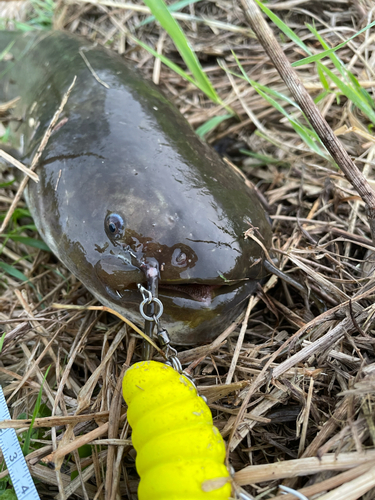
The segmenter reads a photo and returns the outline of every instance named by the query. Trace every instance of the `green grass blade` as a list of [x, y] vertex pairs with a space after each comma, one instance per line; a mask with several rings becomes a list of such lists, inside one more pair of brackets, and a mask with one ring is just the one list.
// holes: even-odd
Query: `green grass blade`
[[38, 394], [33, 413], [29, 429], [28, 429], [23, 447], [23, 454], [26, 455], [29, 453], [30, 441], [33, 429], [33, 426], [40, 409], [43, 389], [44, 383], [48, 375], [49, 369], [50, 371], [50, 365], [47, 369], [45, 374]]
[[274, 145], [277, 149], [279, 146], [279, 144], [273, 138], [268, 135], [264, 134], [259, 130], [257, 130], [259, 129], [255, 130], [254, 134], [263, 139], [269, 143]]
[[10, 136], [10, 128], [8, 125], [5, 129], [5, 133], [0, 138], [0, 142], [5, 144], [9, 142]]
[[0, 493], [0, 499], [3, 500], [17, 500], [17, 496], [14, 489], [7, 489]]
[[6, 263], [0, 261], [0, 268], [5, 272], [11, 276], [16, 278], [23, 282], [25, 282], [29, 281], [29, 277], [28, 279], [22, 272], [10, 265]]
[[[198, 2], [202, 0], [182, 0], [167, 6], [168, 11], [171, 12], [177, 12], [181, 10], [187, 6]], [[155, 16], [149, 16], [136, 26], [135, 29], [137, 29], [142, 26], [146, 25], [154, 21], [155, 20]]]
[[1, 52], [0, 53], [0, 61], [2, 61], [5, 56], [10, 50], [14, 44], [15, 43], [15, 39], [14, 41], [10, 42], [5, 49]]
[[41, 240], [33, 239], [35, 238], [21, 236], [17, 235], [10, 233], [12, 234], [4, 234], [0, 235], [0, 237], [5, 237], [10, 239], [16, 242], [22, 243], [28, 246], [29, 246], [49, 252], [51, 251], [47, 245]]
[[6, 334], [6, 332], [4, 332], [1, 337], [0, 340], [0, 353], [1, 353], [3, 346]]
[[323, 91], [323, 92], [319, 94], [319, 95], [314, 98], [314, 103], [317, 104], [321, 101], [328, 95], [329, 95], [329, 92], [327, 91]]
[[287, 96], [275, 90], [251, 80], [248, 76], [241, 63], [233, 50], [232, 53], [235, 59], [237, 64], [241, 70], [242, 76], [233, 72], [229, 70], [227, 71], [235, 76], [247, 81], [252, 87], [255, 82], [256, 86], [268, 94], [283, 100], [294, 107], [300, 111], [301, 110], [297, 103], [291, 99]]
[[[362, 88], [357, 80], [353, 74], [348, 70], [340, 59], [331, 51], [328, 55], [336, 68], [340, 73], [347, 81], [348, 84], [352, 84], [353, 89], [357, 94], [359, 99], [367, 102], [367, 104], [370, 108], [374, 108], [373, 101], [370, 95], [366, 90]], [[322, 44], [323, 48], [327, 49], [328, 45], [315, 28], [307, 23], [307, 26], [320, 42]], [[317, 64], [318, 70], [322, 74], [321, 64]], [[350, 88], [350, 86], [347, 87]]]
[[371, 108], [375, 109], [375, 104], [371, 96], [366, 90], [366, 89], [362, 88], [354, 74], [347, 70], [347, 75], [350, 81], [353, 85], [353, 86]]
[[317, 69], [320, 82], [321, 82], [323, 87], [326, 90], [324, 91], [330, 92], [330, 89], [329, 84], [320, 66], [321, 65], [317, 65]]
[[[16, 225], [18, 221], [21, 217], [26, 217], [31, 218], [31, 215], [28, 209], [21, 208], [17, 208], [13, 213], [11, 220], [14, 225]], [[2, 220], [5, 218], [5, 214], [1, 214], [3, 215], [0, 215], [0, 220]]]
[[335, 84], [342, 93], [356, 106], [367, 116], [370, 121], [375, 124], [375, 113], [373, 109], [368, 104], [366, 100], [358, 92], [347, 85], [336, 75], [328, 68], [321, 64], [323, 63], [317, 63], [320, 64], [322, 69], [329, 77]]
[[20, 31], [25, 32], [35, 31], [36, 27], [37, 26], [32, 25], [30, 20], [30, 24], [24, 23], [17, 21], [15, 21], [14, 24], [16, 29]]
[[334, 47], [328, 49], [323, 52], [307, 57], [293, 63], [292, 64], [293, 67], [298, 67], [312, 62], [316, 62], [328, 56], [344, 46], [350, 41], [365, 31], [375, 26], [375, 21], [374, 21], [359, 31], [351, 37], [345, 41]]
[[319, 155], [326, 159], [328, 159], [327, 155], [323, 153], [322, 149], [319, 146], [320, 141], [318, 137], [314, 131], [307, 128], [300, 124], [299, 122], [286, 112], [284, 108], [271, 97], [261, 90], [256, 88], [254, 85], [255, 90], [270, 104], [287, 118], [290, 124], [296, 132], [307, 145], [310, 149]]
[[255, 81], [253, 82], [253, 86], [258, 93], [277, 110], [287, 118], [290, 124], [301, 138], [308, 146], [311, 150], [323, 157], [327, 159], [327, 157], [319, 146], [320, 140], [315, 131], [304, 126], [297, 120], [286, 111], [281, 105], [265, 92], [258, 87]]
[[[344, 77], [346, 77], [346, 71], [347, 73], [345, 66], [342, 62], [334, 52], [333, 52], [328, 55], [331, 60], [336, 68], [341, 74]], [[329, 50], [329, 47], [322, 36], [319, 33], [313, 26], [307, 23], [306, 24], [306, 25], [311, 32], [318, 40], [321, 44], [324, 49]]]
[[203, 124], [199, 127], [196, 130], [197, 135], [202, 138], [214, 129], [221, 123], [226, 120], [234, 116], [232, 115], [234, 114], [226, 114], [224, 115], [216, 116], [210, 119]]
[[132, 39], [143, 48], [153, 55], [154, 57], [159, 58], [162, 62], [176, 73], [199, 88], [200, 88], [191, 76], [189, 75], [177, 65], [170, 60], [166, 57], [161, 54], [159, 54], [153, 49], [149, 46], [140, 40], [132, 36]]
[[273, 97], [276, 97], [284, 100], [295, 107], [300, 111], [301, 111], [298, 105], [288, 97], [278, 92], [260, 84], [249, 78], [240, 62], [233, 52], [236, 61], [244, 77], [248, 82], [266, 101], [287, 118], [289, 122], [296, 132], [312, 151], [328, 160], [331, 158], [325, 153], [324, 145], [321, 142], [319, 137], [313, 129], [306, 127], [301, 124], [280, 105]]
[[253, 167], [270, 164], [276, 164], [281, 166], [282, 165], [284, 166], [289, 165], [288, 162], [283, 161], [279, 159], [271, 157], [272, 156], [265, 155], [244, 149], [239, 149], [240, 153], [253, 158], [259, 162], [255, 163], [255, 162], [249, 165]]
[[311, 51], [304, 43], [285, 23], [275, 14], [269, 9], [261, 2], [259, 0], [255, 0], [258, 5], [262, 11], [266, 14], [287, 37], [295, 43], [307, 53], [311, 55]]
[[180, 26], [170, 13], [167, 8], [163, 0], [144, 0], [145, 4], [149, 7], [152, 13], [166, 32], [167, 32], [172, 39], [185, 63], [193, 76], [196, 85], [214, 102], [218, 104], [222, 104], [220, 99], [208, 78], [204, 72], [194, 52], [191, 48]]
[[254, 83], [256, 84], [258, 88], [269, 95], [274, 96], [272, 97], [278, 98], [282, 100], [296, 108], [298, 110], [302, 112], [298, 104], [287, 96], [275, 90], [251, 80], [249, 80], [249, 83], [253, 84]]
[[4, 183], [0, 183], [0, 188], [5, 188], [10, 186], [14, 184], [15, 180], [15, 179]]

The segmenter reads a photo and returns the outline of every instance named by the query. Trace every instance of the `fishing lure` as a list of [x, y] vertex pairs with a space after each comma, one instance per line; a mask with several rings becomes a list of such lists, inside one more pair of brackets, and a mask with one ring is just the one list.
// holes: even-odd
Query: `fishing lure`
[[141, 479], [138, 491], [138, 500], [228, 500], [231, 495], [231, 486], [228, 471], [224, 464], [225, 450], [224, 442], [218, 430], [213, 424], [211, 412], [204, 400], [198, 395], [195, 387], [191, 381], [166, 364], [153, 361], [145, 361], [136, 364], [127, 370], [123, 380], [123, 395], [128, 407], [128, 420], [132, 430], [133, 445], [137, 452], [136, 467]]

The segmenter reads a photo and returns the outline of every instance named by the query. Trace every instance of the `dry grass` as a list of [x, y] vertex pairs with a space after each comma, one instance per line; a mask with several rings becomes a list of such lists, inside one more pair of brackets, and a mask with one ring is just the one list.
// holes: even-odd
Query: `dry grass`
[[[239, 2], [224, 1], [218, 2], [203, 1], [185, 9], [185, 19], [180, 22], [220, 97], [237, 112], [239, 119], [228, 120], [206, 138], [237, 163], [261, 191], [273, 220], [273, 252], [279, 259], [279, 267], [304, 286], [304, 293], [273, 275], [249, 302], [247, 323], [223, 333], [211, 345], [180, 351], [180, 358], [210, 402], [215, 421], [228, 443], [229, 460], [236, 471], [235, 478], [254, 498], [293, 499], [293, 495], [280, 496], [279, 483], [300, 490], [310, 499], [331, 500], [338, 498], [372, 500], [375, 496], [375, 429], [374, 422], [375, 356], [374, 324], [375, 260], [367, 251], [373, 249], [363, 203], [341, 173], [328, 162], [310, 152], [286, 121], [246, 83], [225, 73], [218, 62], [235, 71], [234, 51], [252, 79], [286, 93], [285, 87], [257, 41], [249, 33]], [[0, 322], [6, 333], [0, 361], [0, 379], [14, 419], [13, 425], [24, 436], [47, 368], [51, 367], [43, 387], [44, 412], [35, 422], [28, 462], [42, 498], [77, 496], [98, 499], [136, 499], [137, 476], [120, 384], [124, 369], [140, 357], [140, 338], [113, 316], [97, 311], [51, 309], [51, 303], [84, 305], [93, 303], [92, 297], [51, 254], [7, 240], [1, 258], [31, 279], [26, 285], [6, 274], [1, 277]], [[55, 26], [106, 44], [137, 64], [148, 78], [154, 78], [196, 128], [223, 110], [207, 101], [198, 91], [133, 43], [128, 35], [147, 15], [139, 11], [114, 7], [110, 1], [97, 6], [82, 0], [71, 3], [61, 0], [56, 11]], [[375, 10], [370, 0], [345, 0], [307, 1], [275, 2], [275, 11], [314, 51], [320, 48], [303, 23], [313, 21], [330, 45], [336, 45], [374, 19]], [[347, 150], [371, 181], [375, 159], [375, 142], [364, 118], [343, 98], [327, 95], [318, 105], [334, 130], [344, 126], [359, 128], [340, 136]], [[375, 85], [375, 42], [372, 33], [363, 34], [339, 51], [339, 55], [372, 95]], [[138, 37], [175, 61], [182, 63], [173, 45], [154, 22], [135, 30]], [[314, 97], [322, 88], [312, 65], [297, 71]], [[0, 191], [0, 211], [6, 213], [17, 190], [13, 185]], [[284, 50], [291, 62], [301, 58], [301, 50], [280, 36]], [[241, 147], [269, 157], [262, 163], [239, 153]], [[230, 24], [230, 28], [199, 22], [196, 18]], [[13, 175], [5, 170], [4, 182]], [[56, 465], [57, 472], [42, 465]], [[72, 472], [78, 471], [78, 476], [71, 482]]]

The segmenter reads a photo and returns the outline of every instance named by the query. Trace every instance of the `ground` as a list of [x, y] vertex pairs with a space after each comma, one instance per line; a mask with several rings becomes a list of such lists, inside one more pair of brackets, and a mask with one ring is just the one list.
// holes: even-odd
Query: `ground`
[[[181, 9], [180, 24], [221, 100], [236, 113], [206, 132], [203, 138], [239, 167], [256, 187], [271, 218], [274, 238], [272, 251], [278, 267], [300, 284], [299, 288], [274, 275], [269, 277], [250, 300], [245, 323], [241, 318], [237, 328], [209, 346], [178, 350], [183, 366], [195, 377], [200, 393], [207, 396], [213, 415], [230, 451], [229, 461], [236, 471], [235, 478], [253, 498], [292, 500], [292, 495], [281, 496], [280, 483], [301, 491], [310, 499], [344, 498], [338, 487], [345, 486], [345, 498], [372, 500], [375, 496], [373, 464], [375, 459], [373, 298], [375, 289], [370, 252], [373, 248], [364, 202], [315, 139], [308, 145], [292, 124], [293, 119], [306, 126], [303, 116], [288, 100], [290, 95], [266, 53], [249, 28], [239, 1], [200, 1]], [[0, 324], [5, 333], [0, 360], [0, 380], [24, 445], [31, 422], [22, 420], [37, 414], [26, 455], [42, 498], [77, 496], [88, 498], [136, 498], [138, 479], [134, 466], [134, 456], [119, 385], [124, 367], [140, 359], [140, 338], [115, 317], [100, 311], [52, 309], [52, 303], [87, 305], [94, 300], [81, 284], [47, 251], [26, 245], [35, 234], [22, 199], [2, 240]], [[227, 111], [135, 43], [134, 36], [185, 68], [174, 44], [155, 21], [141, 24], [148, 16], [142, 2], [132, 4], [62, 0], [55, 6], [33, 4], [42, 11], [29, 10], [24, 20], [3, 22], [8, 30], [34, 23], [70, 31], [107, 46], [135, 63], [147, 78], [155, 80], [196, 129]], [[336, 132], [354, 161], [372, 184], [375, 148], [372, 119], [360, 102], [373, 103], [375, 82], [375, 43], [373, 29], [362, 33], [336, 52], [341, 63], [326, 57], [322, 63], [362, 97], [355, 105], [315, 62], [300, 67], [297, 72], [332, 129]], [[373, 3], [364, 1], [328, 0], [324, 2], [303, 0], [266, 4], [315, 54], [324, 50], [310, 26], [314, 26], [329, 48], [345, 41], [374, 20]], [[274, 33], [291, 63], [309, 55], [270, 21]], [[0, 212], [5, 216], [18, 184], [4, 185], [13, 178], [13, 171], [4, 169], [0, 193]], [[261, 88], [269, 97], [268, 102], [254, 88], [258, 83], [280, 94]], [[254, 85], [240, 78], [239, 62]], [[8, 484], [6, 473], [0, 473], [0, 487]], [[271, 96], [284, 109], [284, 116], [270, 101]], [[72, 451], [68, 446], [74, 437], [79, 440]], [[51, 454], [57, 447], [63, 459]], [[349, 70], [359, 85], [348, 74]]]

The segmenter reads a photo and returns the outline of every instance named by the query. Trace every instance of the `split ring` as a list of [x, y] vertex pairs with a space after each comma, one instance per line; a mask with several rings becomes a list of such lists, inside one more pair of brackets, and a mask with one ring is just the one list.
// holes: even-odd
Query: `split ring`
[[[139, 307], [140, 313], [143, 318], [148, 321], [158, 321], [161, 316], [162, 316], [163, 312], [163, 304], [158, 298], [154, 297], [150, 300], [147, 298], [142, 301]], [[159, 310], [158, 314], [155, 315], [151, 317], [152, 316], [147, 316], [144, 311], [144, 306], [151, 303], [154, 302], [159, 306]]]

